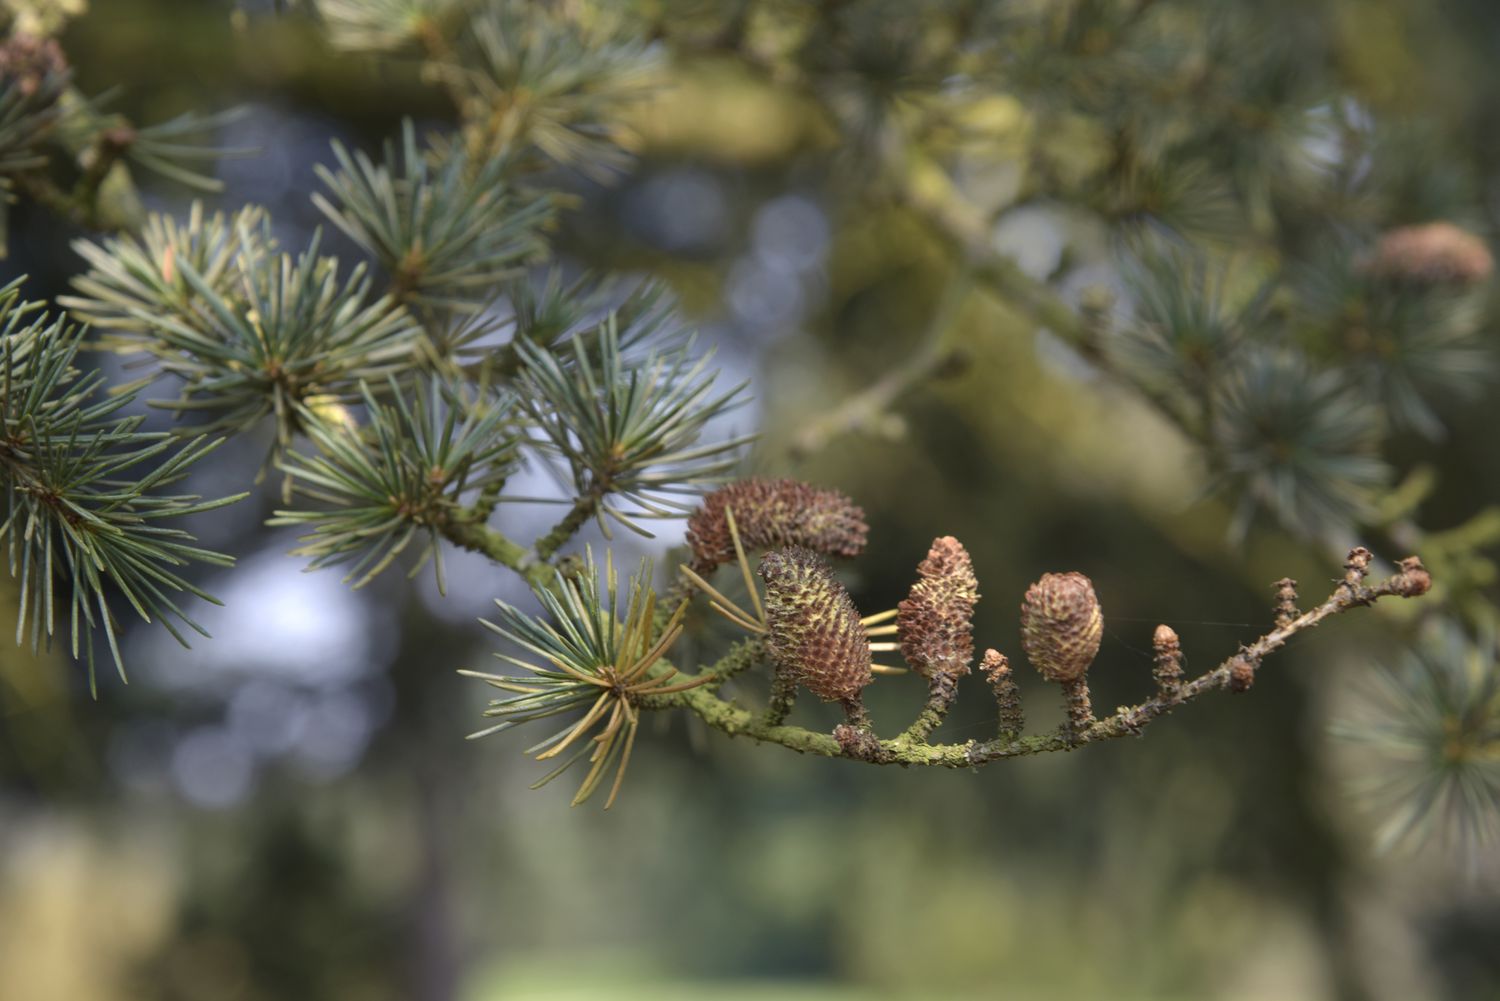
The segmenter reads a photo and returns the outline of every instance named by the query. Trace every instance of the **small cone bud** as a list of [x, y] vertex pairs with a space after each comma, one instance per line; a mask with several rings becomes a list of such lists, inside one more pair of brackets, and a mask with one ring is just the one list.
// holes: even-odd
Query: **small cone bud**
[[1163, 696], [1174, 697], [1180, 692], [1183, 677], [1181, 645], [1178, 635], [1171, 627], [1163, 624], [1157, 627], [1153, 637], [1154, 659], [1154, 667], [1153, 674], [1159, 691]]
[[1298, 605], [1297, 580], [1290, 578], [1283, 578], [1274, 585], [1277, 589], [1277, 600], [1274, 612], [1277, 628], [1283, 628], [1289, 625], [1301, 615]]
[[1244, 693], [1252, 687], [1255, 679], [1255, 664], [1243, 656], [1237, 656], [1230, 662], [1228, 688], [1235, 693]]
[[1021, 734], [1024, 727], [1024, 715], [1017, 686], [1007, 658], [994, 649], [987, 649], [981, 663], [981, 670], [990, 684], [997, 704], [999, 731], [1002, 735], [1013, 739]]
[[1021, 610], [1022, 644], [1032, 664], [1045, 679], [1058, 683], [1072, 682], [1082, 677], [1099, 651], [1103, 630], [1102, 613], [1090, 579], [1080, 573], [1070, 572], [1061, 574], [1046, 574], [1028, 589]]
[[1368, 573], [1369, 567], [1373, 559], [1373, 555], [1370, 550], [1364, 547], [1357, 547], [1350, 550], [1344, 566], [1346, 570], [1346, 581], [1352, 586], [1357, 587]]
[[687, 541], [694, 554], [694, 570], [704, 575], [720, 565], [734, 561], [736, 556], [725, 508], [731, 509], [742, 545], [748, 550], [798, 546], [829, 556], [848, 558], [858, 555], [864, 548], [868, 530], [863, 511], [839, 491], [816, 488], [793, 479], [764, 480], [753, 478], [732, 482], [706, 495], [688, 522]]
[[858, 612], [844, 588], [834, 578], [827, 564], [813, 551], [797, 547], [768, 552], [758, 570], [766, 586], [767, 643], [774, 659], [820, 699], [848, 704], [858, 701], [862, 689], [872, 681], [870, 646]]
[[970, 557], [964, 547], [953, 537], [943, 537], [934, 541], [927, 556], [918, 567], [918, 578], [907, 598], [898, 604], [897, 623], [903, 657], [911, 668], [930, 680], [941, 675], [953, 677], [968, 673], [973, 655], [972, 614], [979, 595]]
[[1411, 556], [1400, 560], [1399, 571], [1393, 580], [1395, 593], [1405, 597], [1416, 597], [1428, 592], [1432, 584], [1431, 574], [1425, 567], [1419, 557]]

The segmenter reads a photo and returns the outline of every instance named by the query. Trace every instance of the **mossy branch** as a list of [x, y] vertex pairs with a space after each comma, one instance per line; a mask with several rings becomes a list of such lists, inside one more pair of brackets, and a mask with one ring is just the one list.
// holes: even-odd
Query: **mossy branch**
[[440, 531], [447, 540], [461, 548], [480, 553], [521, 576], [535, 589], [549, 590], [555, 586], [558, 572], [551, 564], [537, 558], [532, 550], [486, 524], [484, 506], [464, 508], [440, 524]]
[[[1371, 586], [1364, 583], [1371, 556], [1363, 548], [1351, 551], [1344, 579], [1324, 602], [1260, 636], [1210, 670], [1173, 690], [1119, 710], [1075, 733], [1065, 724], [1047, 733], [1030, 735], [1005, 733], [988, 741], [930, 744], [926, 738], [941, 720], [936, 694], [916, 722], [897, 738], [869, 741], [851, 740], [845, 727], [833, 733], [822, 733], [783, 723], [773, 714], [757, 713], [721, 698], [710, 683], [657, 699], [649, 708], [686, 708], [716, 730], [806, 754], [850, 758], [868, 763], [959, 768], [978, 766], [998, 760], [1066, 750], [1121, 737], [1140, 735], [1151, 722], [1209, 693], [1225, 689], [1244, 691], [1262, 661], [1299, 633], [1314, 628], [1327, 619], [1391, 596], [1414, 597], [1427, 592], [1432, 579], [1415, 556], [1402, 560], [1397, 573]], [[727, 661], [740, 671], [757, 641], [749, 641], [707, 671], [720, 676]]]
[[569, 541], [598, 513], [602, 493], [598, 491], [591, 491], [575, 499], [567, 514], [545, 535], [536, 541], [534, 548], [537, 558], [544, 561], [549, 560]]

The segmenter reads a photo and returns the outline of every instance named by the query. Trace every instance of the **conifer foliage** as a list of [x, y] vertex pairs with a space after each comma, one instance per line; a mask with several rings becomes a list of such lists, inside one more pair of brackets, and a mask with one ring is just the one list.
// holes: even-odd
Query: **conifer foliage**
[[[128, 191], [133, 166], [208, 188], [218, 114], [138, 125], [75, 90], [61, 45], [11, 24], [0, 48], [0, 183], [9, 199], [28, 199], [88, 229], [65, 315], [24, 300], [19, 283], [0, 290], [0, 536], [20, 592], [18, 639], [36, 646], [58, 640], [93, 673], [98, 643], [121, 670], [120, 615], [192, 629], [193, 565], [232, 562], [195, 544], [179, 520], [237, 499], [202, 499], [177, 486], [224, 435], [260, 435], [283, 494], [273, 524], [301, 526], [309, 567], [344, 566], [354, 587], [397, 565], [442, 569], [445, 546], [477, 551], [530, 584], [536, 603], [500, 602], [492, 622], [503, 673], [467, 672], [498, 691], [486, 735], [557, 717], [562, 728], [530, 749], [540, 759], [585, 764], [575, 802], [620, 790], [645, 713], [686, 711], [723, 733], [858, 762], [963, 768], [1129, 736], [1213, 690], [1248, 691], [1262, 662], [1303, 629], [1386, 598], [1419, 598], [1451, 642], [1424, 647], [1365, 736], [1464, 740], [1467, 768], [1410, 777], [1396, 833], [1422, 830], [1432, 808], [1459, 814], [1464, 832], [1495, 830], [1494, 637], [1477, 626], [1496, 610], [1472, 551], [1431, 535], [1415, 517], [1421, 485], [1398, 488], [1397, 441], [1441, 439], [1451, 411], [1492, 383], [1483, 316], [1494, 261], [1456, 203], [1421, 221], [1397, 218], [1387, 125], [1343, 98], [1338, 79], [1311, 78], [1280, 45], [1236, 73], [1219, 73], [1248, 16], [1238, 5], [1108, 2], [759, 3], [561, 3], [508, 0], [308, 0], [274, 16], [304, 19], [337, 50], [420, 65], [450, 103], [451, 125], [427, 129], [410, 121], [377, 153], [339, 145], [308, 185], [316, 210], [357, 248], [359, 260], [338, 260], [320, 237], [283, 247], [262, 207], [143, 214]], [[1065, 721], [1028, 734], [1009, 658], [988, 647], [972, 680], [979, 573], [958, 539], [936, 538], [900, 608], [863, 615], [830, 560], [856, 560], [868, 546], [865, 512], [839, 490], [795, 480], [743, 478], [745, 385], [726, 385], [660, 284], [565, 274], [553, 236], [577, 214], [577, 185], [609, 184], [630, 170], [639, 140], [632, 127], [670, 62], [731, 59], [747, 79], [790, 90], [834, 150], [826, 162], [853, 206], [894, 205], [952, 258], [957, 302], [977, 288], [999, 298], [1167, 420], [1201, 457], [1207, 481], [1231, 500], [1240, 537], [1267, 518], [1345, 569], [1333, 591], [1303, 611], [1293, 580], [1276, 584], [1275, 626], [1199, 675], [1186, 674], [1177, 632], [1157, 626], [1155, 668], [1142, 701], [1096, 716], [1087, 686], [1110, 602], [1080, 570], [1045, 574], [1021, 600], [1021, 646], [1043, 679], [1062, 688]], [[1068, 206], [1116, 280], [1081, 296], [1072, 253], [1041, 277], [999, 251], [991, 231], [1013, 207]], [[690, 557], [667, 584], [643, 565], [621, 590], [612, 552], [579, 554], [576, 536], [588, 523], [647, 535], [684, 516]], [[900, 371], [817, 419], [810, 442], [866, 428], [955, 353], [947, 324], [934, 322], [935, 340]], [[567, 508], [551, 529], [524, 540], [509, 515], [515, 473], [527, 466], [556, 472]], [[926, 704], [893, 736], [864, 707], [865, 690], [909, 669], [929, 684]], [[997, 703], [995, 736], [945, 743], [931, 739], [968, 683], [987, 682]], [[690, 664], [711, 642], [679, 644], [695, 603], [715, 610], [738, 635], [718, 659]], [[786, 723], [800, 689], [843, 708], [834, 732]], [[113, 394], [85, 345], [126, 357], [144, 377]], [[1381, 571], [1360, 537], [1431, 552]], [[748, 709], [723, 686], [762, 673], [771, 689], [765, 706]], [[999, 199], [985, 172], [1024, 168], [1021, 194]], [[997, 108], [1015, 106], [1026, 148], [992, 128]], [[147, 430], [139, 399], [171, 412], [172, 431]], [[1439, 665], [1455, 656], [1491, 679], [1459, 683]]]

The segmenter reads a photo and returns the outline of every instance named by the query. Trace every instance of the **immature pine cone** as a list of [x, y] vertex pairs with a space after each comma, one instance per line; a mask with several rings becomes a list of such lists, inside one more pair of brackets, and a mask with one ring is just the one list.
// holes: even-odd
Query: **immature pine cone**
[[852, 702], [858, 699], [862, 689], [872, 681], [870, 648], [859, 613], [843, 587], [835, 580], [828, 565], [815, 553], [799, 546], [768, 552], [758, 570], [766, 585], [766, 612], [769, 649], [779, 665], [793, 673], [803, 685], [824, 701]]
[[918, 581], [913, 585], [907, 598], [899, 603], [897, 621], [902, 655], [912, 669], [929, 679], [941, 674], [956, 676], [969, 673], [973, 655], [972, 614], [979, 595], [970, 557], [964, 547], [953, 537], [941, 537], [934, 541], [927, 556], [918, 566]]
[[1078, 572], [1046, 574], [1028, 589], [1021, 610], [1022, 645], [1033, 665], [1048, 681], [1067, 683], [1081, 678], [1097, 654], [1102, 639], [1103, 625], [1101, 609], [1089, 578]]
[[753, 478], [732, 482], [706, 495], [699, 509], [688, 519], [687, 540], [694, 554], [693, 569], [702, 575], [736, 558], [724, 508], [731, 507], [743, 546], [748, 550], [800, 546], [827, 555], [848, 558], [858, 555], [864, 548], [868, 529], [862, 509], [838, 491], [817, 488], [793, 479], [764, 480]]

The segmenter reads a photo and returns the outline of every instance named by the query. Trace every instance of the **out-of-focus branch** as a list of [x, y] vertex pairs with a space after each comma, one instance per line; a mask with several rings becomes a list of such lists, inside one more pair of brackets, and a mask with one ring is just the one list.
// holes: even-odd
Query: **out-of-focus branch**
[[873, 427], [898, 399], [920, 383], [938, 373], [953, 356], [956, 321], [973, 281], [966, 272], [960, 272], [949, 281], [942, 294], [918, 350], [906, 361], [889, 369], [885, 375], [863, 390], [847, 398], [833, 409], [815, 418], [798, 433], [791, 446], [793, 457], [803, 457], [817, 453], [839, 437]]

